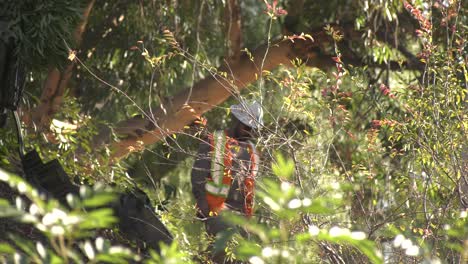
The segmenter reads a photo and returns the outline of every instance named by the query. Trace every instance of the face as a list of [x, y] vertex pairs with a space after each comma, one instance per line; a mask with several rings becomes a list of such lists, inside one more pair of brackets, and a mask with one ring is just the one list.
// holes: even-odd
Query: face
[[253, 137], [252, 132], [252, 128], [240, 122], [239, 121], [236, 127], [235, 134], [238, 140], [245, 141], [250, 139]]

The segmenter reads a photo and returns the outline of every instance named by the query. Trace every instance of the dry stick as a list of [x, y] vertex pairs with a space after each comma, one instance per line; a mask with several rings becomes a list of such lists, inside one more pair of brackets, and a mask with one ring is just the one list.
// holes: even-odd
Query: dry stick
[[263, 69], [265, 62], [267, 56], [270, 48], [271, 40], [271, 32], [273, 20], [273, 17], [270, 17], [270, 21], [268, 31], [267, 47], [260, 66], [259, 88], [260, 98], [260, 105], [263, 105], [263, 88], [264, 84], [263, 75]]

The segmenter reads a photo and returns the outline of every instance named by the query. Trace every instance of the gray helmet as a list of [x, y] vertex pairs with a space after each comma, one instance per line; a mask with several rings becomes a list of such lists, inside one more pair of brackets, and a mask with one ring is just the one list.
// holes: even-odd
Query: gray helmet
[[261, 105], [257, 101], [253, 101], [251, 104], [245, 103], [247, 102], [242, 102], [236, 105], [232, 105], [230, 108], [231, 113], [241, 122], [246, 125], [254, 129], [256, 129], [263, 126], [263, 111]]

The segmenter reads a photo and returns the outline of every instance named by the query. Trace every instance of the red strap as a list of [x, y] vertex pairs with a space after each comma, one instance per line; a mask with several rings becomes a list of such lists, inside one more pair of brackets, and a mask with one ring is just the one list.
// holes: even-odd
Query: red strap
[[254, 198], [255, 180], [254, 169], [257, 164], [256, 163], [253, 147], [249, 144], [248, 147], [250, 158], [251, 163], [250, 166], [250, 175], [249, 175], [245, 178], [244, 183], [245, 188], [244, 190], [245, 196], [245, 200], [244, 209], [247, 217], [250, 218], [253, 214]]

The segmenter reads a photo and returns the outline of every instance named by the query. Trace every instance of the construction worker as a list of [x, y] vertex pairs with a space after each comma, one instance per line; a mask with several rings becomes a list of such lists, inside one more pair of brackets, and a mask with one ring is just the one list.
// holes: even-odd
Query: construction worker
[[251, 104], [243, 103], [231, 106], [230, 111], [232, 119], [231, 127], [223, 131], [221, 130], [208, 135], [200, 144], [197, 158], [194, 164], [191, 175], [192, 191], [197, 203], [197, 214], [205, 223], [207, 233], [214, 236], [220, 232], [226, 230], [230, 226], [221, 218], [223, 210], [231, 210], [241, 213], [248, 218], [252, 216], [255, 181], [259, 165], [259, 157], [255, 146], [251, 141], [256, 134], [254, 130], [259, 129], [263, 124], [262, 117], [263, 113], [261, 106], [257, 101]]

